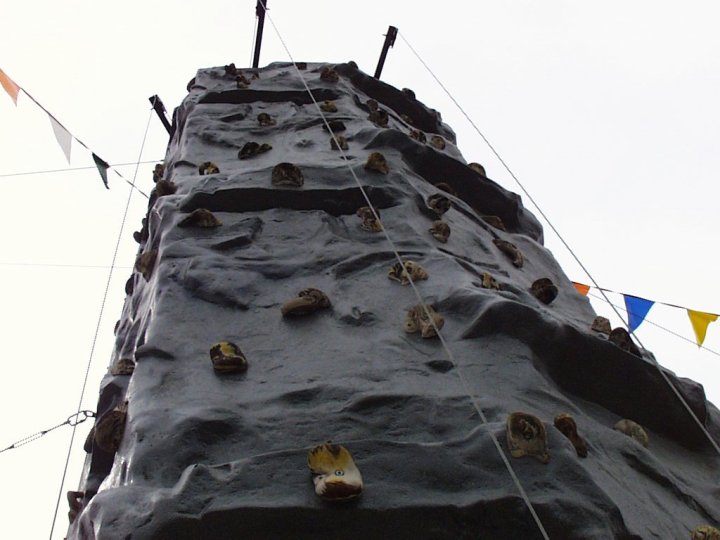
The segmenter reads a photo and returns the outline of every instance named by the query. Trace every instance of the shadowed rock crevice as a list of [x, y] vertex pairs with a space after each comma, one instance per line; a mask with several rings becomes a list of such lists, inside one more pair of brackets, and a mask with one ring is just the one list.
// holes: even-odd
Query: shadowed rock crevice
[[[235, 90], [228, 90], [221, 92], [209, 92], [202, 97], [199, 101], [200, 104], [241, 104], [262, 102], [271, 103], [284, 103], [289, 102], [299, 105], [305, 105], [312, 104], [313, 101], [310, 96], [305, 90], [289, 91], [254, 90], [248, 89], [244, 90], [239, 89]], [[333, 100], [338, 99], [339, 95], [334, 91], [327, 89], [310, 89], [316, 101], [321, 102], [325, 100]]]

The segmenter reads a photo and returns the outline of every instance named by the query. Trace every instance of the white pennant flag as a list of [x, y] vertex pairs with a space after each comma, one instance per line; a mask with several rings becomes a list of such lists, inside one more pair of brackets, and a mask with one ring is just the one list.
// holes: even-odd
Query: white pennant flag
[[57, 141], [64, 153], [69, 165], [71, 160], [71, 151], [72, 135], [50, 115], [49, 118]]

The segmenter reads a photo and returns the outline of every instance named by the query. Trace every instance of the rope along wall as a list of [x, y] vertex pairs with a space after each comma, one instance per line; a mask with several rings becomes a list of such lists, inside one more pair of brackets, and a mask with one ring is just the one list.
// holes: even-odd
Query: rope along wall
[[[499, 154], [462, 107], [402, 34], [398, 32], [403, 41], [455, 105], [487, 145], [491, 151], [510, 175], [559, 239], [574, 259], [601, 293], [605, 300], [612, 308], [618, 317], [622, 320], [621, 314], [602, 289], [592, 275], [542, 210], [538, 204], [519, 180]], [[661, 376], [714, 448], [718, 455], [720, 455], [720, 447], [697, 416], [684, 398], [671, 382], [655, 358], [651, 357], [652, 362]], [[645, 347], [641, 340], [635, 336], [643, 350]]]
[[[381, 223], [379, 215], [356, 174], [320, 107], [307, 84], [282, 36], [266, 8], [265, 3], [261, 0], [259, 1], [265, 11], [266, 15], [279, 39], [307, 93], [310, 97], [318, 113], [340, 152], [341, 156], [376, 220]], [[436, 333], [449, 360], [454, 366], [462, 385], [463, 389], [480, 417], [482, 424], [488, 424], [484, 413], [477, 400], [470, 390], [466, 379], [461, 369], [440, 330], [437, 326], [412, 278], [408, 276], [409, 283], [418, 301], [422, 305], [426, 315]], [[495, 447], [543, 537], [548, 540], [549, 537], [518, 477], [496, 438], [492, 434], [488, 433]], [[382, 231], [398, 263], [402, 266], [403, 262], [395, 244], [388, 233], [387, 228], [383, 226]]]

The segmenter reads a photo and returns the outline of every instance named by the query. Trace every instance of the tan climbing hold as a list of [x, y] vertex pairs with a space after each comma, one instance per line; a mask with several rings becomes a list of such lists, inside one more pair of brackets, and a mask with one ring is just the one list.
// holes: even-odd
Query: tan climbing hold
[[446, 144], [445, 140], [440, 136], [438, 135], [432, 135], [430, 139], [430, 144], [436, 148], [442, 150], [445, 148]]
[[257, 120], [260, 126], [265, 127], [272, 126], [276, 125], [276, 120], [267, 113], [258, 113]]
[[218, 373], [237, 373], [246, 371], [248, 366], [247, 359], [238, 346], [231, 342], [227, 341], [222, 341], [214, 345], [210, 350], [210, 356], [214, 370]]
[[531, 290], [532, 295], [536, 297], [540, 301], [545, 304], [548, 305], [558, 296], [558, 287], [548, 278], [540, 278], [532, 283]]
[[204, 208], [198, 208], [192, 212], [178, 223], [178, 227], [188, 227], [211, 228], [221, 226], [222, 222], [211, 212]]
[[364, 165], [364, 169], [374, 171], [383, 174], [388, 174], [389, 170], [388, 164], [385, 158], [382, 153], [376, 152], [372, 152], [368, 157], [366, 162]]
[[250, 142], [245, 143], [239, 152], [238, 157], [241, 161], [267, 152], [272, 149], [272, 145], [265, 143], [261, 144], [253, 141], [248, 141]]
[[345, 137], [341, 135], [335, 134], [335, 136], [330, 138], [330, 146], [332, 150], [337, 150], [341, 149], [344, 150], [348, 150], [348, 145], [347, 141]]
[[173, 194], [175, 193], [177, 189], [176, 185], [172, 182], [167, 180], [162, 179], [157, 181], [154, 190], [154, 197], [161, 197]]
[[691, 540], [720, 540], [720, 530], [712, 526], [708, 525], [703, 525], [695, 528], [692, 532], [691, 536]]
[[363, 492], [363, 483], [361, 473], [355, 464], [349, 451], [341, 445], [327, 443], [315, 447], [310, 450], [307, 457], [307, 464], [313, 476], [313, 482], [316, 494], [325, 500], [332, 501], [343, 501], [358, 497]]
[[522, 457], [527, 455], [532, 456], [545, 464], [549, 462], [550, 458], [548, 450], [547, 434], [544, 424], [535, 416], [527, 413], [519, 412], [514, 412], [509, 415], [507, 421], [507, 442], [512, 456], [516, 458]]
[[588, 451], [587, 445], [583, 438], [578, 434], [577, 427], [575, 420], [569, 413], [561, 413], [556, 416], [554, 420], [554, 426], [571, 442], [579, 457], [587, 457]]
[[301, 291], [296, 298], [291, 299], [282, 306], [281, 311], [284, 317], [310, 314], [323, 309], [329, 308], [332, 304], [326, 294], [320, 290], [315, 288], [306, 288]]
[[108, 414], [99, 419], [95, 425], [94, 439], [96, 446], [108, 453], [115, 453], [119, 447], [123, 437], [126, 423], [128, 402], [127, 401], [117, 406]]
[[321, 70], [320, 79], [326, 82], [332, 82], [334, 83], [339, 81], [339, 77], [336, 71], [332, 68], [329, 67], [325, 67]]
[[445, 221], [441, 220], [437, 220], [432, 223], [432, 225], [429, 230], [430, 234], [437, 240], [442, 243], [447, 243], [451, 232], [450, 227]]
[[326, 100], [319, 104], [319, 106], [321, 111], [328, 113], [334, 113], [338, 112], [337, 106], [336, 105], [334, 101], [330, 100]]
[[141, 273], [145, 280], [148, 281], [152, 274], [156, 261], [158, 253], [157, 250], [151, 250], [143, 253], [136, 259], [135, 270]]
[[388, 273], [388, 278], [392, 280], [397, 281], [403, 285], [408, 285], [410, 281], [415, 282], [428, 279], [428, 272], [419, 264], [412, 261], [404, 261], [402, 265], [397, 261], [390, 269]]
[[157, 183], [160, 180], [164, 178], [165, 171], [165, 167], [164, 164], [156, 164], [153, 171], [153, 182]]
[[379, 105], [377, 101], [373, 99], [368, 99], [366, 103], [366, 105], [369, 111], [375, 111], [379, 109]]
[[506, 231], [506, 228], [501, 218], [497, 216], [488, 215], [484, 215], [480, 217], [484, 222], [499, 230]]
[[497, 238], [493, 240], [493, 242], [499, 250], [503, 252], [509, 258], [514, 266], [518, 268], [522, 267], [524, 263], [524, 259], [521, 252], [515, 245], [508, 241], [501, 239]]
[[371, 111], [368, 117], [368, 119], [376, 125], [376, 126], [385, 128], [388, 127], [389, 117], [386, 111], [379, 108], [378, 109]]
[[480, 164], [476, 162], [472, 162], [468, 164], [469, 168], [485, 177], [486, 177], [486, 173], [484, 167]]
[[426, 203], [428, 207], [435, 212], [438, 216], [442, 215], [448, 211], [452, 206], [452, 202], [448, 198], [441, 194], [437, 193], [428, 197]]
[[110, 368], [110, 373], [113, 375], [125, 376], [130, 375], [134, 372], [135, 366], [135, 362], [130, 358], [121, 358], [114, 362]]
[[412, 129], [409, 133], [409, 137], [423, 144], [427, 142], [426, 136], [425, 136], [424, 132], [421, 131], [416, 129]]
[[591, 330], [608, 335], [612, 332], [610, 320], [605, 317], [600, 316], [596, 316], [591, 326]]
[[491, 274], [487, 272], [483, 272], [481, 278], [481, 283], [482, 287], [486, 289], [497, 290], [502, 290], [500, 285]]
[[201, 164], [198, 169], [200, 175], [205, 175], [216, 174], [220, 172], [220, 170], [218, 166], [212, 162], [208, 161]]
[[648, 447], [649, 439], [647, 433], [640, 425], [633, 421], [628, 419], [622, 419], [616, 423], [613, 429], [622, 433], [634, 439], [645, 447]]
[[275, 166], [272, 171], [271, 181], [274, 186], [283, 186], [300, 187], [304, 184], [304, 179], [301, 171], [295, 164], [284, 162]]
[[376, 209], [374, 214], [370, 207], [365, 206], [360, 208], [356, 211], [356, 215], [360, 217], [362, 221], [360, 225], [361, 229], [370, 232], [381, 232], [383, 229], [382, 225], [379, 219], [380, 217], [379, 211]]
[[236, 76], [236, 87], [239, 89], [247, 89], [251, 83], [250, 82], [244, 75], [240, 74], [241, 75]]
[[[444, 326], [444, 318], [438, 313], [434, 309], [430, 304], [417, 304], [408, 310], [406, 316], [404, 326], [405, 332], [411, 334], [419, 332], [423, 338], [427, 338], [438, 337], [435, 328], [440, 329]], [[430, 318], [428, 317], [429, 312]]]
[[608, 336], [608, 340], [624, 350], [638, 357], [642, 357], [640, 351], [632, 340], [630, 334], [623, 327], [619, 327], [612, 330]]

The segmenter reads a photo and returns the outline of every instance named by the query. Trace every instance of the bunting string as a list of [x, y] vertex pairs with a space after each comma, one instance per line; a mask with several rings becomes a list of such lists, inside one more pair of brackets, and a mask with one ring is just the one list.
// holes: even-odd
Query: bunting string
[[[633, 295], [604, 288], [593, 287], [602, 291], [622, 295], [624, 299], [628, 318], [627, 326], [630, 333], [634, 332], [644, 320], [651, 307], [655, 304], [658, 304], [674, 308], [681, 309], [686, 311], [690, 320], [696, 338], [695, 342], [700, 349], [705, 347], [702, 347], [709, 324], [716, 321], [720, 315], [713, 313], [703, 312], [691, 309], [671, 303], [650, 300]], [[584, 296], [587, 296], [591, 286], [589, 285], [576, 282], [572, 282], [577, 291]]]
[[[91, 154], [104, 186], [109, 189], [107, 170], [113, 167], [106, 161], [101, 158], [87, 146], [84, 142], [74, 135], [51, 113], [40, 103], [24, 88], [15, 82], [0, 68], [0, 84], [8, 94], [17, 107], [17, 99], [21, 91], [37, 106], [47, 114], [51, 124], [55, 137], [69, 164], [71, 164], [72, 141], [74, 140], [84, 148]], [[136, 187], [135, 183], [128, 180], [123, 175], [113, 168], [113, 172], [133, 188], [146, 198], [150, 198], [144, 193]]]

